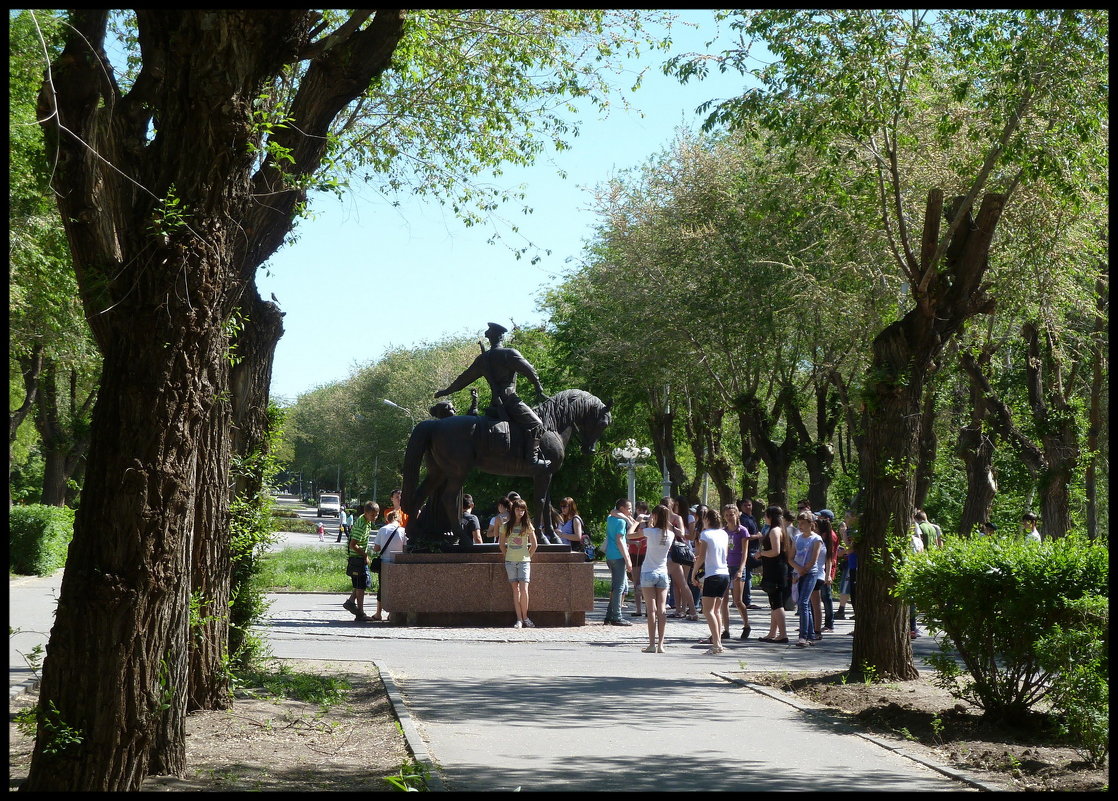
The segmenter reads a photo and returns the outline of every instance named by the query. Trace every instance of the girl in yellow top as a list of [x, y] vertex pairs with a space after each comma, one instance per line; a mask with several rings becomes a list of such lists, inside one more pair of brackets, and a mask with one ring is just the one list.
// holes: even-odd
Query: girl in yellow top
[[500, 526], [498, 541], [499, 550], [505, 557], [505, 564], [507, 576], [512, 587], [514, 606], [517, 618], [514, 628], [531, 627], [536, 626], [528, 617], [530, 569], [530, 561], [538, 546], [536, 535], [524, 499], [518, 498], [511, 502], [511, 511], [509, 520]]

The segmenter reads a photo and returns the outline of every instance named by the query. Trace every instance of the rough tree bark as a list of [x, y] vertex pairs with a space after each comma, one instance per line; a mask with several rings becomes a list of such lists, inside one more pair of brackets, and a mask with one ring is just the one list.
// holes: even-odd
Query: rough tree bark
[[984, 371], [989, 364], [995, 349], [990, 346], [983, 348], [976, 360], [970, 353], [963, 353], [960, 358], [960, 364], [969, 377], [970, 389], [970, 422], [960, 430], [955, 447], [955, 455], [964, 462], [967, 484], [967, 492], [960, 520], [958, 533], [962, 536], [971, 536], [979, 525], [990, 519], [997, 490], [997, 483], [993, 468], [995, 451], [994, 442], [987, 432], [990, 412], [983, 386]]
[[989, 412], [992, 427], [1009, 447], [1013, 448], [1021, 462], [1037, 480], [1041, 501], [1042, 533], [1049, 537], [1063, 537], [1070, 528], [1070, 485], [1079, 458], [1078, 421], [1064, 391], [1061, 366], [1050, 341], [1042, 352], [1037, 324], [1030, 322], [1023, 325], [1022, 334], [1026, 342], [1026, 382], [1030, 406], [1040, 442], [1034, 442], [1016, 425], [1010, 408], [999, 398], [986, 377], [976, 364], [964, 361], [964, 367], [982, 393]]
[[[907, 681], [917, 677], [908, 636], [907, 605], [892, 595], [900, 560], [906, 552], [914, 507], [916, 463], [918, 456], [919, 421], [926, 380], [945, 344], [974, 315], [991, 311], [994, 305], [982, 280], [986, 271], [989, 246], [1006, 199], [1003, 195], [987, 194], [974, 222], [969, 213], [952, 238], [942, 269], [928, 263], [939, 235], [943, 194], [937, 190], [930, 193], [925, 216], [921, 267], [927, 280], [926, 289], [914, 292], [916, 304], [902, 319], [886, 327], [873, 341], [871, 366], [865, 382], [861, 466], [865, 502], [857, 544], [859, 559], [859, 604], [851, 668], [856, 671], [869, 664], [879, 675]], [[946, 216], [949, 221], [956, 217], [962, 201], [957, 198]]]
[[787, 426], [784, 439], [780, 444], [772, 439], [776, 423], [782, 410], [789, 408], [788, 397], [789, 391], [786, 387], [774, 403], [772, 414], [767, 413], [755, 395], [749, 394], [739, 397], [736, 404], [738, 414], [745, 417], [757, 452], [767, 468], [767, 501], [769, 505], [788, 507], [787, 491], [789, 471], [799, 443], [794, 426]]
[[55, 360], [44, 356], [37, 395], [38, 400], [35, 417], [35, 424], [42, 442], [44, 462], [44, 477], [41, 504], [61, 506], [66, 503], [69, 482], [88, 449], [90, 432], [85, 422], [96, 397], [96, 390], [91, 390], [84, 400], [79, 402], [75, 370], [71, 369], [68, 384], [69, 395], [65, 410], [60, 406], [59, 365]]
[[919, 431], [914, 493], [914, 507], [923, 510], [931, 487], [938, 444], [935, 428], [936, 412], [935, 389], [930, 383], [926, 389], [919, 421]]
[[786, 413], [788, 424], [796, 431], [799, 444], [798, 451], [805, 464], [809, 477], [808, 498], [813, 510], [825, 509], [828, 505], [828, 495], [832, 477], [832, 470], [835, 454], [831, 446], [837, 426], [841, 418], [841, 407], [836, 394], [829, 383], [822, 380], [822, 376], [817, 376], [813, 383], [816, 405], [816, 437], [814, 442], [800, 414], [797, 402], [786, 403]]
[[1100, 443], [1105, 415], [1103, 406], [1106, 398], [1106, 335], [1108, 315], [1108, 263], [1099, 265], [1099, 276], [1096, 281], [1097, 313], [1090, 352], [1091, 364], [1090, 403], [1088, 413], [1087, 445], [1088, 459], [1085, 471], [1085, 492], [1087, 500], [1087, 535], [1092, 541], [1098, 537], [1098, 517], [1097, 464], [1099, 460]]
[[670, 404], [670, 391], [663, 393], [653, 390], [649, 390], [649, 404], [651, 411], [649, 419], [649, 428], [653, 443], [653, 450], [657, 465], [663, 472], [666, 462], [667, 474], [672, 486], [672, 495], [677, 494], [680, 488], [688, 483], [686, 473], [677, 459], [674, 435], [675, 414]]
[[[87, 318], [104, 359], [100, 392], [93, 416], [88, 474], [43, 670], [40, 724], [25, 790], [138, 790], [157, 742], [167, 735], [162, 708], [184, 702], [185, 688], [174, 683], [185, 672], [190, 557], [194, 525], [199, 444], [216, 395], [223, 389], [218, 366], [226, 355], [224, 326], [259, 264], [281, 244], [303, 193], [288, 189], [270, 157], [257, 165], [261, 131], [253, 125], [256, 99], [307, 46], [314, 15], [306, 10], [224, 11], [158, 9], [136, 11], [143, 67], [127, 95], [117, 89], [104, 52], [108, 11], [72, 11], [68, 41], [40, 95], [40, 114], [49, 152], [57, 164], [53, 181]], [[373, 24], [340, 37], [314, 54], [295, 102], [295, 123], [286, 135], [297, 166], [291, 171], [314, 172], [327, 145], [325, 133], [333, 116], [385, 69], [402, 32], [402, 12], [377, 11]], [[184, 739], [172, 730], [160, 763], [180, 765]], [[51, 731], [62, 724], [76, 732], [80, 742], [55, 751]]]

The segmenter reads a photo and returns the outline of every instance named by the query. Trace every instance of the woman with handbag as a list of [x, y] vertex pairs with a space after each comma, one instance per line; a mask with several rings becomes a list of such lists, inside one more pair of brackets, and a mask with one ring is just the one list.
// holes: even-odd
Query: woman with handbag
[[407, 544], [406, 529], [398, 522], [395, 510], [390, 510], [385, 514], [386, 525], [379, 529], [375, 538], [369, 545], [372, 556], [371, 572], [378, 575], [378, 586], [376, 594], [376, 612], [370, 619], [374, 621], [381, 621], [381, 598], [379, 574], [384, 553], [393, 554], [402, 552]]
[[764, 510], [769, 529], [762, 535], [762, 546], [758, 554], [761, 560], [762, 577], [760, 587], [768, 597], [770, 612], [770, 629], [767, 636], [758, 638], [760, 642], [788, 644], [785, 614], [785, 596], [790, 592], [787, 563], [785, 559], [785, 535], [781, 527], [782, 519], [782, 509], [777, 506], [771, 506]]
[[564, 497], [559, 503], [560, 522], [555, 531], [569, 546], [573, 552], [584, 551], [583, 538], [584, 530], [583, 522], [580, 516], [574, 499], [570, 497]]
[[689, 542], [685, 539], [685, 525], [681, 516], [677, 513], [679, 503], [673, 498], [664, 495], [660, 503], [670, 510], [668, 525], [676, 538], [670, 547], [667, 564], [669, 576], [671, 580], [675, 611], [671, 617], [679, 618], [684, 617], [688, 620], [697, 621], [698, 617], [694, 596], [686, 579], [685, 568], [689, 570], [694, 561], [694, 554]]

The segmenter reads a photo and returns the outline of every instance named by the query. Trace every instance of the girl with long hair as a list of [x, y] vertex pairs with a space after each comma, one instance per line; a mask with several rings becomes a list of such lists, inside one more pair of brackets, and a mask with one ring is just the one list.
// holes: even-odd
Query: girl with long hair
[[660, 504], [653, 510], [649, 523], [644, 529], [647, 545], [640, 577], [640, 585], [645, 603], [649, 641], [648, 646], [642, 650], [646, 653], [664, 653], [664, 640], [666, 625], [666, 606], [668, 586], [668, 552], [676, 537], [671, 522], [671, 512], [667, 506]]
[[507, 576], [512, 587], [514, 606], [517, 618], [514, 628], [535, 627], [534, 623], [528, 618], [530, 570], [531, 557], [538, 548], [538, 543], [525, 500], [517, 498], [511, 502], [510, 518], [500, 526], [498, 544], [500, 552], [504, 555]]

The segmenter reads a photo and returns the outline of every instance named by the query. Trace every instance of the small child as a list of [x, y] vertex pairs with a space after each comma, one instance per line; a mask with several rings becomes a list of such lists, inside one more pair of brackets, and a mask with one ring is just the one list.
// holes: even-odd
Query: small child
[[317, 531], [320, 542], [324, 542], [325, 529], [322, 522], [318, 522], [317, 527]]

